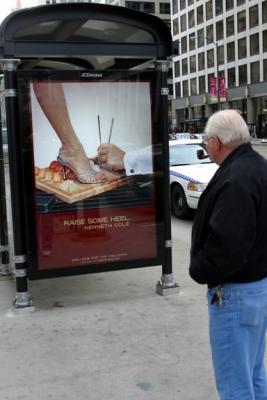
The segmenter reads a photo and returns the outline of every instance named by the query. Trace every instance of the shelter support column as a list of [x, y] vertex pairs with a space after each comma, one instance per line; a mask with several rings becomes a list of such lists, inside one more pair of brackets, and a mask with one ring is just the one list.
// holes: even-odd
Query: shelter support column
[[[5, 174], [4, 155], [3, 151], [2, 128], [2, 116], [0, 110], [0, 133], [1, 131], [0, 138], [0, 222], [0, 248], [1, 258], [0, 273], [0, 277], [2, 277], [10, 275], [9, 256], [8, 234], [7, 211], [6, 197], [5, 180]], [[2, 92], [1, 94], [1, 103], [2, 101]], [[1, 81], [2, 76], [0, 80]]]
[[160, 114], [161, 116], [160, 121], [163, 134], [162, 136], [163, 140], [163, 154], [165, 155], [163, 159], [163, 180], [164, 202], [164, 237], [165, 241], [164, 256], [164, 263], [162, 266], [162, 272], [161, 281], [157, 281], [156, 289], [157, 293], [163, 295], [178, 293], [178, 285], [173, 276], [172, 269], [172, 251], [171, 228], [170, 192], [169, 171], [169, 148], [168, 125], [168, 121], [167, 117], [168, 113], [168, 96], [169, 92], [167, 82], [167, 78], [169, 65], [169, 61], [165, 60], [157, 61], [158, 70], [161, 70], [161, 102]]
[[35, 311], [28, 291], [28, 276], [26, 250], [25, 220], [24, 217], [24, 197], [21, 170], [22, 172], [19, 118], [18, 102], [17, 81], [17, 65], [20, 60], [14, 59], [3, 59], [0, 60], [4, 76], [4, 92], [6, 111], [6, 115], [8, 136], [10, 185], [11, 201], [11, 206], [13, 225], [14, 256], [16, 287], [16, 296], [13, 304], [15, 312], [21, 310], [28, 312]]

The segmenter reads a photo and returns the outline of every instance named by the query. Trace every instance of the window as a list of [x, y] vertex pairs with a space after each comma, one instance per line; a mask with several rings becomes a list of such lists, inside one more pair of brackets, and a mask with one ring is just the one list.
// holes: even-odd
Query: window
[[172, 84], [168, 84], [169, 94], [171, 97], [173, 94], [173, 85]]
[[190, 80], [190, 87], [191, 95], [195, 95], [197, 94], [196, 79], [197, 78], [194, 78]]
[[263, 52], [267, 52], [267, 30], [266, 30], [264, 31], [263, 32]]
[[222, 14], [223, 10], [223, 1], [221, 0], [215, 0], [215, 7], [216, 15]]
[[224, 45], [220, 46], [217, 49], [217, 61], [218, 65], [224, 64]]
[[227, 62], [230, 62], [235, 61], [235, 43], [233, 42], [231, 42], [227, 44]]
[[259, 54], [259, 34], [257, 33], [250, 36], [250, 56], [253, 55]]
[[173, 14], [177, 13], [178, 11], [178, 1], [176, 0], [172, 0], [172, 6]]
[[178, 18], [177, 18], [173, 20], [173, 34], [175, 35], [179, 33], [179, 22]]
[[188, 62], [187, 58], [183, 59], [182, 60], [182, 75], [187, 75], [188, 73]]
[[141, 11], [141, 4], [140, 2], [132, 1], [126, 1], [125, 4], [126, 7], [133, 10], [137, 10]]
[[262, 23], [266, 23], [267, 21], [267, 1], [264, 1], [262, 4]]
[[212, 0], [209, 0], [206, 4], [206, 20], [208, 20], [212, 18], [213, 16]]
[[188, 95], [188, 82], [186, 79], [185, 82], [184, 80], [182, 84], [183, 86], [183, 97], [187, 97]]
[[210, 68], [214, 66], [214, 49], [211, 49], [207, 51], [207, 67]]
[[234, 7], [233, 0], [226, 0], [226, 11], [227, 11], [233, 8]]
[[247, 57], [247, 51], [246, 38], [246, 37], [239, 40], [238, 41], [238, 59], [241, 59]]
[[216, 39], [217, 41], [221, 39], [223, 39], [224, 35], [223, 26], [223, 21], [218, 21], [216, 24]]
[[180, 10], [181, 10], [185, 9], [186, 5], [186, 0], [180, 0]]
[[190, 73], [192, 73], [196, 72], [196, 56], [194, 55], [190, 57]]
[[199, 24], [203, 23], [203, 5], [202, 5], [198, 7], [197, 8], [197, 24]]
[[134, 10], [138, 10], [144, 12], [151, 13], [155, 13], [155, 3], [153, 2], [144, 2], [130, 1], [126, 1], [125, 4], [126, 7]]
[[228, 88], [235, 87], [236, 85], [236, 79], [235, 72], [235, 68], [232, 68], [228, 69]]
[[182, 54], [187, 53], [187, 36], [185, 36], [181, 38], [181, 52]]
[[263, 77], [264, 81], [267, 81], [267, 59], [264, 59], [263, 62]]
[[175, 61], [174, 65], [175, 77], [179, 77], [180, 75], [180, 61]]
[[242, 31], [246, 30], [246, 14], [245, 10], [243, 11], [242, 11], [237, 14], [237, 18], [238, 32], [242, 32]]
[[175, 54], [180, 54], [180, 41], [177, 39], [173, 41], [173, 50]]
[[260, 65], [258, 61], [256, 62], [251, 63], [251, 83], [256, 83], [260, 81]]
[[197, 33], [197, 37], [198, 47], [199, 48], [204, 46], [204, 29], [200, 29]]
[[168, 27], [171, 32], [171, 20], [169, 19], [164, 19], [164, 21]]
[[205, 93], [205, 76], [203, 75], [204, 76], [200, 76], [199, 79], [199, 94], [201, 93]]
[[213, 32], [213, 25], [210, 25], [206, 27], [206, 32], [207, 44], [213, 43], [214, 39]]
[[160, 14], [170, 14], [170, 3], [160, 3]]
[[188, 6], [192, 5], [193, 3], [194, 5], [194, 0], [188, 0]]
[[189, 35], [189, 50], [191, 51], [195, 49], [196, 42], [195, 37], [195, 33], [193, 33]]
[[195, 19], [194, 10], [191, 10], [188, 14], [188, 18], [189, 28], [191, 28], [195, 26]]
[[245, 4], [245, 0], [237, 0], [237, 6], [239, 6], [243, 4]]
[[200, 53], [198, 55], [198, 69], [199, 71], [205, 69], [205, 61], [204, 52]]
[[181, 97], [180, 85], [179, 81], [178, 83], [175, 83], [175, 92], [176, 98]]
[[233, 35], [234, 33], [234, 17], [233, 15], [229, 17], [226, 20], [226, 33], [227, 37]]
[[250, 28], [257, 26], [258, 26], [258, 5], [256, 5], [252, 7], [249, 10], [249, 24]]
[[155, 13], [155, 3], [153, 2], [144, 2], [141, 7], [141, 11], [148, 13]]
[[208, 74], [208, 88], [210, 91], [210, 86], [211, 78], [215, 77], [214, 76], [214, 73], [210, 73], [212, 74]]
[[181, 28], [181, 32], [183, 32], [187, 30], [186, 18], [186, 14], [185, 14], [181, 16], [181, 25], [180, 23]]
[[246, 65], [239, 66], [238, 70], [239, 72], [239, 85], [242, 86], [240, 85], [245, 85], [247, 82], [247, 65], [245, 64]]

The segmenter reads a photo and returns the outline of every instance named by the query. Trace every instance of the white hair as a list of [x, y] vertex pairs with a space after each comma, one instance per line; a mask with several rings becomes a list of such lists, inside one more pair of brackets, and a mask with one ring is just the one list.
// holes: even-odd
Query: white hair
[[223, 144], [240, 144], [245, 143], [250, 141], [250, 135], [247, 124], [240, 114], [237, 110], [230, 109], [226, 109], [215, 113], [210, 117], [206, 125], [205, 129], [205, 133], [208, 138], [217, 136]]

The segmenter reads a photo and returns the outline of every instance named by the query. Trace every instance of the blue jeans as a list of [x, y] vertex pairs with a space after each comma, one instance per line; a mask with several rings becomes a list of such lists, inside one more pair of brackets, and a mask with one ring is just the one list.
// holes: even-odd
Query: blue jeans
[[224, 291], [221, 305], [217, 302], [211, 304], [211, 300], [218, 287], [208, 289], [209, 325], [210, 340], [213, 364], [217, 389], [221, 400], [267, 400], [267, 388], [266, 375], [264, 366], [265, 338], [267, 326], [267, 278], [262, 280], [250, 283], [238, 284], [231, 283], [223, 285]]

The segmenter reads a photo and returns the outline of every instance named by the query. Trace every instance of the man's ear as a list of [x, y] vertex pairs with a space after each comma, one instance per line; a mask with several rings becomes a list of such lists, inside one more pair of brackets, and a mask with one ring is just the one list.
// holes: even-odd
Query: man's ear
[[222, 143], [218, 137], [216, 136], [215, 135], [213, 142], [214, 150], [216, 151], [220, 151], [222, 147]]

